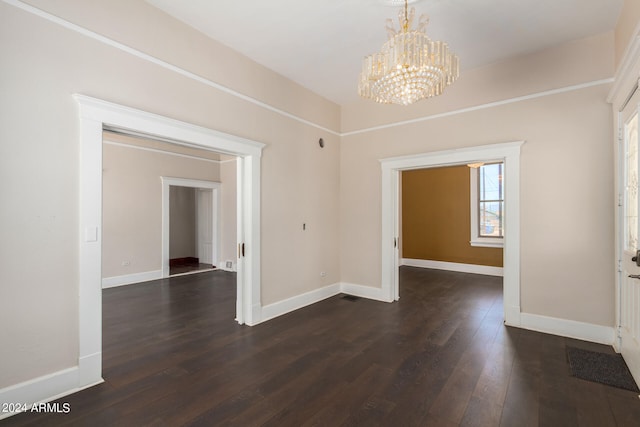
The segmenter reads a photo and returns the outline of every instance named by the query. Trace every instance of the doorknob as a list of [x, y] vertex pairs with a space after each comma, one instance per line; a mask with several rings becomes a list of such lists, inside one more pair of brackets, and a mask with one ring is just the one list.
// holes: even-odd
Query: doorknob
[[630, 275], [627, 277], [634, 279], [640, 279], [640, 275]]
[[635, 262], [637, 266], [640, 266], [640, 250], [637, 250], [635, 256], [634, 256], [631, 258], [632, 262]]

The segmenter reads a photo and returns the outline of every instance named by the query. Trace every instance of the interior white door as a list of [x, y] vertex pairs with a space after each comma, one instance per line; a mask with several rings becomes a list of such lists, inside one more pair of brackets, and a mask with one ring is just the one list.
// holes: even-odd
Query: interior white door
[[199, 262], [206, 264], [214, 264], [214, 224], [213, 217], [214, 213], [213, 204], [213, 190], [209, 189], [197, 189], [197, 241]]
[[640, 211], [639, 180], [640, 163], [638, 129], [638, 110], [640, 99], [640, 90], [636, 92], [618, 118], [620, 135], [622, 136], [619, 160], [619, 169], [621, 173], [620, 183], [622, 192], [619, 222], [619, 234], [618, 241], [621, 246], [620, 274], [618, 295], [619, 323], [619, 349], [636, 381], [640, 384], [640, 257], [637, 259], [639, 246], [639, 215]]

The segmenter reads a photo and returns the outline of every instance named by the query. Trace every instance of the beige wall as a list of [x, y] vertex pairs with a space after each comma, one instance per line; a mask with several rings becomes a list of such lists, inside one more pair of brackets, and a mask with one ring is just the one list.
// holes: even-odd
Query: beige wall
[[[14, 326], [0, 330], [0, 388], [72, 367], [78, 364], [78, 259], [79, 159], [78, 110], [71, 94], [80, 93], [230, 133], [267, 144], [262, 157], [262, 304], [268, 304], [339, 281], [338, 238], [339, 140], [337, 136], [219, 90], [102, 43], [0, 1], [0, 45], [2, 94], [0, 105], [0, 169], [13, 185], [2, 184], [3, 207], [0, 211], [0, 252], [5, 266], [1, 271], [0, 324]], [[306, 119], [339, 131], [339, 107], [212, 41], [140, 0], [42, 1], [30, 1], [59, 16], [125, 44]], [[316, 140], [323, 136], [328, 146], [320, 152]], [[303, 220], [311, 225], [304, 235], [300, 230]], [[25, 264], [25, 252], [39, 262]], [[319, 271], [327, 271], [326, 278], [320, 278]]]
[[402, 172], [402, 190], [401, 194], [402, 212], [402, 233], [401, 237], [403, 258], [439, 261], [499, 267], [503, 267], [503, 252], [501, 248], [474, 247], [470, 245], [471, 232], [470, 171], [466, 165], [459, 166], [414, 170]]
[[514, 58], [510, 60], [470, 70], [464, 71], [456, 83], [445, 90], [444, 94], [437, 98], [415, 104], [409, 107], [378, 104], [364, 98], [342, 108], [342, 130], [347, 133], [380, 125], [421, 118], [428, 116], [502, 101], [574, 85], [583, 84], [613, 77], [613, 64], [614, 58], [613, 47], [614, 38], [613, 31], [603, 34], [553, 47], [549, 49]]
[[[130, 145], [126, 146], [109, 144], [109, 141], [135, 143], [136, 139], [119, 137], [106, 134], [103, 146], [103, 241], [102, 274], [104, 278], [162, 270], [162, 176], [219, 182], [220, 178], [219, 164], [215, 162], [134, 148]], [[154, 142], [155, 147], [169, 148], [170, 144]], [[187, 149], [181, 149], [182, 153], [188, 150], [192, 154], [205, 154]]]
[[[70, 94], [81, 93], [266, 143], [262, 161], [262, 305], [269, 304], [341, 281], [380, 287], [380, 158], [514, 140], [527, 140], [522, 151], [522, 309], [526, 312], [613, 326], [613, 241], [611, 111], [605, 101], [608, 85], [599, 85], [401, 126], [340, 137], [192, 79], [0, 1], [0, 80], [2, 87], [0, 106], [0, 188], [4, 206], [0, 211], [0, 257], [5, 264], [1, 272], [0, 324], [13, 326], [0, 329], [0, 389], [77, 365], [78, 347], [78, 228], [79, 162], [78, 109]], [[364, 100], [341, 108], [196, 32], [141, 0], [27, 0], [31, 4], [130, 47], [334, 131], [355, 131], [377, 125], [417, 118], [613, 77], [614, 52], [619, 51], [612, 32], [467, 72], [441, 97], [407, 108], [375, 105]], [[39, 262], [25, 264], [24, 253]], [[320, 136], [327, 142], [324, 149], [317, 147]], [[626, 1], [625, 10], [636, 10], [632, 2]], [[622, 23], [616, 32], [635, 26]]]
[[620, 63], [627, 48], [631, 42], [632, 37], [637, 35], [638, 26], [640, 22], [640, 1], [636, 0], [625, 0], [622, 11], [615, 29], [615, 61], [617, 67]]
[[[521, 150], [521, 307], [523, 312], [610, 326], [614, 324], [614, 254], [612, 125], [610, 107], [606, 102], [610, 84], [600, 85], [537, 97], [398, 126], [352, 134], [343, 138], [341, 152], [341, 277], [344, 282], [380, 287], [381, 279], [381, 167], [378, 159], [463, 147], [522, 140], [527, 141]], [[539, 53], [469, 73], [469, 79], [476, 80], [475, 89], [465, 84], [456, 89], [467, 88], [468, 96], [452, 90], [441, 97], [406, 109], [406, 118], [414, 118], [423, 110], [446, 112], [469, 106], [469, 99], [476, 101], [498, 101], [485, 91], [496, 86], [496, 93], [502, 96], [531, 94], [548, 89], [558, 89], [558, 83], [569, 85], [613, 77], [613, 38], [607, 34], [556, 48], [550, 53]], [[377, 106], [362, 108], [351, 106], [343, 109], [343, 126], [348, 130], [376, 124], [370, 114]], [[600, 52], [611, 52], [610, 60], [593, 63], [593, 53], [586, 47], [602, 44]], [[561, 78], [550, 75], [546, 89], [538, 73], [548, 68], [558, 70]], [[563, 58], [560, 52], [579, 45], [578, 53]], [[537, 59], [547, 60], [529, 69], [519, 66]], [[575, 61], [586, 68], [578, 70], [564, 61]], [[400, 120], [392, 106], [389, 114]], [[492, 68], [500, 79], [492, 77]]]
[[169, 259], [184, 258], [192, 257], [197, 258], [198, 256], [196, 244], [196, 189], [188, 187], [170, 186], [170, 218], [169, 247]]

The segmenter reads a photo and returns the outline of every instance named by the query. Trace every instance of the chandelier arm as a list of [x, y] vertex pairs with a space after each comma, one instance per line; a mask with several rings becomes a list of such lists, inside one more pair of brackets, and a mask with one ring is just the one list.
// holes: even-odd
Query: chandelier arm
[[405, 0], [405, 5], [404, 9], [405, 19], [403, 27], [405, 33], [408, 32], [408, 0]]

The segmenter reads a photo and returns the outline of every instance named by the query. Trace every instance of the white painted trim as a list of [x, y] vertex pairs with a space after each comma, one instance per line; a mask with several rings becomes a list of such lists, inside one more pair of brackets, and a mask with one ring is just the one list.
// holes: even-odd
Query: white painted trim
[[[149, 134], [153, 131], [160, 133], [159, 137], [163, 137], [179, 145], [195, 148], [207, 149], [221, 153], [236, 156], [255, 156], [260, 157], [265, 144], [244, 138], [211, 129], [162, 116], [79, 94], [72, 95], [81, 106], [82, 117], [88, 120], [100, 121], [101, 143], [102, 145], [102, 127], [113, 129], [126, 133], [130, 133], [134, 135]], [[131, 128], [139, 125], [140, 130]]]
[[139, 283], [153, 280], [162, 279], [162, 270], [154, 270], [156, 271], [151, 271], [128, 274], [128, 275], [115, 276], [104, 278], [102, 280], [102, 287], [103, 289]]
[[608, 78], [589, 82], [535, 93], [523, 96], [516, 97], [479, 105], [416, 118], [362, 129], [341, 133], [340, 136], [348, 136], [412, 124], [451, 116], [505, 105], [513, 103], [574, 91], [605, 84], [609, 84], [614, 82], [614, 78]]
[[183, 276], [199, 274], [218, 270], [218, 268], [210, 268], [206, 269], [189, 271], [182, 273], [175, 274], [171, 275], [171, 278]]
[[432, 269], [469, 273], [494, 276], [503, 277], [504, 272], [502, 267], [469, 264], [449, 262], [430, 260], [413, 259], [403, 258], [401, 264], [407, 266]]
[[381, 288], [377, 288], [349, 283], [336, 283], [331, 285], [288, 298], [284, 300], [274, 303], [262, 307], [262, 321], [267, 321], [321, 301], [341, 293], [384, 302], [390, 302], [393, 300], [386, 298]]
[[398, 181], [400, 171], [405, 170], [462, 164], [499, 159], [504, 159], [505, 191], [505, 244], [503, 252], [503, 273], [504, 305], [505, 323], [516, 326], [520, 323], [519, 315], [520, 311], [520, 152], [523, 141], [512, 142], [456, 149], [390, 158], [380, 160], [382, 169], [382, 205], [381, 240], [382, 293], [399, 299], [398, 271], [398, 250], [394, 246], [394, 242], [398, 235]]
[[266, 321], [310, 305], [331, 297], [340, 293], [340, 284], [336, 283], [325, 287], [314, 290], [262, 307], [262, 321]]
[[613, 332], [620, 330], [620, 335], [614, 333], [613, 344], [615, 349], [622, 354], [634, 378], [640, 384], [640, 347], [632, 335], [628, 334], [622, 326], [623, 305], [622, 296], [622, 290], [623, 282], [626, 278], [622, 264], [623, 257], [628, 256], [624, 248], [624, 211], [620, 208], [624, 190], [624, 142], [622, 112], [627, 102], [631, 100], [634, 88], [639, 84], [640, 72], [640, 23], [635, 29], [616, 72], [615, 81], [607, 99], [612, 105], [614, 124], [613, 146], [615, 155], [615, 193], [614, 208], [617, 212], [615, 216], [615, 262], [618, 267], [615, 276], [615, 311], [616, 327]]
[[[87, 383], [82, 386], [77, 386], [81, 373], [81, 367], [72, 367], [1, 389], [0, 390], [0, 402], [9, 403], [25, 403], [29, 409], [34, 404], [52, 401], [93, 386], [103, 382], [102, 379], [94, 383]], [[17, 414], [15, 413], [0, 413], [0, 420]]]
[[157, 153], [164, 154], [172, 156], [185, 158], [207, 162], [219, 164], [223, 163], [222, 161], [200, 157], [194, 155], [190, 155], [163, 150], [155, 148], [145, 147], [116, 142], [106, 140], [103, 140], [103, 144], [144, 151]]
[[[248, 275], [238, 274], [238, 298], [243, 298], [237, 305], [239, 309], [236, 318], [239, 323], [255, 324], [259, 322], [260, 290], [260, 158], [264, 144], [191, 124], [82, 95], [73, 95], [79, 107], [79, 129], [80, 143], [79, 170], [80, 182], [79, 197], [79, 354], [78, 361], [80, 372], [75, 383], [67, 388], [76, 390], [101, 381], [102, 321], [102, 280], [101, 273], [102, 251], [102, 143], [104, 128], [120, 129], [167, 138], [178, 143], [237, 156], [239, 164], [246, 165], [238, 183], [247, 202], [238, 213], [243, 219], [238, 226], [245, 238], [244, 243], [253, 250], [240, 267], [250, 271]], [[34, 396], [26, 401], [32, 403], [42, 399]], [[253, 310], [243, 310], [250, 306]]]
[[211, 189], [213, 192], [212, 198], [213, 227], [214, 234], [213, 251], [214, 261], [218, 257], [220, 245], [221, 230], [220, 217], [221, 217], [220, 192], [221, 183], [219, 182], [169, 177], [161, 176], [162, 188], [162, 277], [169, 277], [170, 273], [170, 186], [179, 186], [199, 189], [202, 188]]
[[587, 341], [609, 345], [613, 344], [615, 335], [613, 327], [592, 324], [565, 319], [550, 317], [528, 313], [521, 313], [520, 317], [521, 319], [520, 327], [525, 329]]
[[260, 255], [261, 248], [260, 243], [260, 230], [261, 208], [260, 200], [261, 184], [261, 168], [260, 159], [252, 156], [237, 158], [238, 190], [237, 194], [238, 210], [237, 228], [238, 238], [237, 242], [245, 245], [244, 255], [238, 258], [236, 266], [238, 273], [238, 284], [245, 283], [243, 287], [238, 286], [238, 290], [243, 292], [244, 305], [240, 311], [245, 317], [244, 322], [251, 326], [261, 322], [262, 308], [260, 296], [261, 292], [260, 278], [261, 274]]
[[393, 302], [393, 298], [389, 299], [387, 294], [385, 294], [381, 288], [377, 288], [350, 283], [341, 282], [340, 285], [340, 289], [342, 293], [359, 297], [385, 302]]
[[626, 49], [615, 75], [614, 84], [608, 95], [607, 102], [612, 103], [617, 111], [628, 97], [630, 89], [637, 83], [640, 72], [640, 23], [635, 29], [630, 42]]
[[326, 127], [302, 118], [273, 106], [198, 75], [123, 44], [58, 17], [19, 0], [1, 0], [6, 3], [80, 34], [149, 62], [206, 85], [291, 119], [341, 137], [370, 132], [386, 128], [402, 126], [409, 124], [445, 117], [508, 104], [577, 90], [614, 82], [613, 78], [603, 79], [554, 89], [465, 108], [393, 123], [345, 132], [335, 131]]
[[475, 247], [501, 248], [505, 247], [504, 246], [503, 238], [480, 238], [480, 237], [475, 240], [470, 240], [469, 242], [470, 246]]
[[235, 90], [214, 81], [208, 79], [136, 49], [125, 45], [112, 39], [94, 32], [85, 28], [18, 0], [2, 0], [8, 4], [14, 6], [25, 11], [83, 35], [104, 44], [149, 62], [210, 87], [281, 115], [299, 122], [308, 125], [335, 135], [339, 135], [339, 132], [333, 130], [297, 116], [252, 97], [241, 93]]

